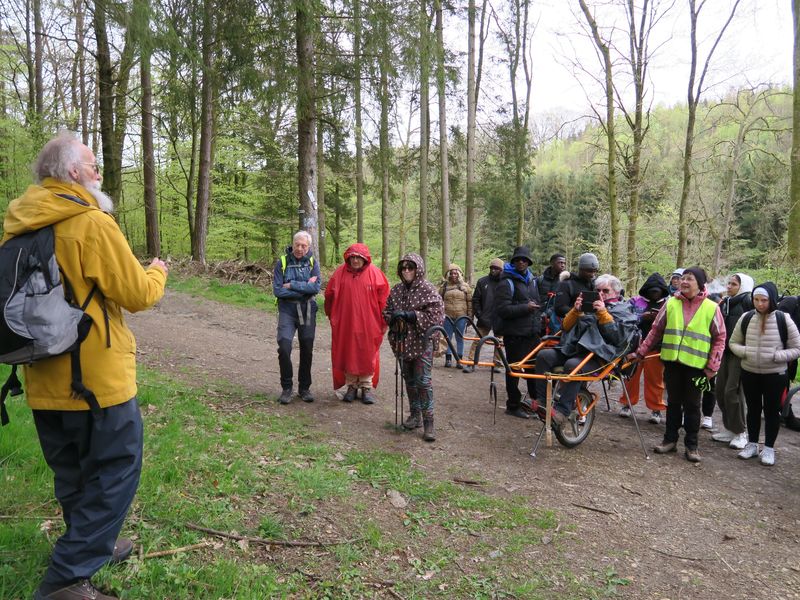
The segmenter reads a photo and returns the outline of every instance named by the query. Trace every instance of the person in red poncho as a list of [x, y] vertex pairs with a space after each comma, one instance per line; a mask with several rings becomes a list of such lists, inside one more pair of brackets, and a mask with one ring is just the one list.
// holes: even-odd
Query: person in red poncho
[[346, 403], [356, 400], [359, 387], [362, 391], [361, 400], [364, 404], [372, 404], [376, 401], [373, 391], [378, 386], [380, 366], [380, 347], [387, 327], [382, 315], [389, 292], [389, 284], [383, 272], [372, 263], [369, 249], [365, 244], [355, 243], [344, 252], [344, 264], [337, 268], [330, 280], [325, 291], [325, 312], [331, 322], [332, 336], [331, 356], [334, 390], [347, 384], [347, 390], [343, 398]]

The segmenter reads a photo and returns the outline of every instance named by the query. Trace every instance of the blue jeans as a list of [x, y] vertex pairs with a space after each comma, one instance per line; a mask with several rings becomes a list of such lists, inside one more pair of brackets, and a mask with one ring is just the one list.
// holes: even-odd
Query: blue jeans
[[[455, 344], [459, 360], [463, 356], [464, 344], [463, 334], [464, 335], [466, 325], [466, 321], [461, 319], [455, 328], [450, 319], [446, 318], [443, 325], [444, 328], [447, 333], [447, 337], [452, 343], [454, 334], [456, 339]], [[446, 351], [446, 356], [451, 356], [449, 346]], [[460, 335], [456, 334], [457, 330]]]
[[118, 536], [139, 484], [142, 463], [143, 427], [138, 401], [134, 398], [125, 403], [102, 409], [103, 418], [97, 421], [91, 411], [33, 410], [34, 421], [45, 459], [54, 473], [55, 494], [62, 508], [66, 531], [55, 543], [49, 567], [43, 579], [46, 584], [58, 584], [91, 578], [111, 557]]

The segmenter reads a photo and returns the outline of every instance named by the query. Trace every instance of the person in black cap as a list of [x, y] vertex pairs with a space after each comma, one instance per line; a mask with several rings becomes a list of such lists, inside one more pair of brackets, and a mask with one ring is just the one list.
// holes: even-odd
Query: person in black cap
[[[538, 344], [541, 319], [539, 312], [539, 296], [536, 278], [530, 273], [529, 268], [533, 263], [529, 249], [525, 246], [518, 246], [514, 251], [509, 262], [505, 264], [502, 276], [495, 293], [495, 308], [494, 333], [503, 336], [506, 355], [509, 363], [517, 362], [525, 357]], [[520, 418], [528, 418], [528, 414], [521, 406], [521, 396], [518, 386], [518, 379], [506, 372], [506, 385], [508, 396], [505, 413]], [[527, 379], [528, 391], [531, 398], [535, 396], [535, 386], [532, 379]]]
[[562, 319], [572, 308], [580, 293], [586, 291], [594, 291], [594, 286], [593, 282], [599, 271], [599, 261], [596, 255], [592, 253], [585, 253], [580, 256], [578, 263], [578, 273], [570, 273], [569, 278], [558, 285], [555, 301], [555, 312], [557, 316]]

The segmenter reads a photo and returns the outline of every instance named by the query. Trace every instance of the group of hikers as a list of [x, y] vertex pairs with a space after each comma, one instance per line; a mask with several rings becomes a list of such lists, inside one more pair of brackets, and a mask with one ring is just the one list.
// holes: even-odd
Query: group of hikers
[[[444, 352], [446, 368], [459, 367], [467, 375], [475, 370], [475, 343], [466, 358], [464, 352], [465, 324], [470, 319], [481, 337], [492, 333], [501, 339], [508, 364], [518, 363], [531, 353], [544, 334], [559, 336], [555, 345], [542, 349], [530, 369], [543, 376], [562, 366], [566, 372], [591, 373], [620, 358], [632, 364], [633, 373], [625, 381], [618, 415], [626, 419], [639, 401], [642, 377], [644, 399], [652, 424], [666, 423], [662, 442], [653, 449], [659, 454], [675, 452], [683, 428], [686, 460], [699, 463], [699, 429], [713, 429], [712, 414], [716, 404], [722, 415], [722, 426], [711, 438], [738, 450], [742, 460], [758, 456], [763, 465], [773, 465], [782, 404], [796, 372], [800, 343], [797, 323], [783, 310], [794, 313], [794, 307], [783, 306], [776, 285], [768, 281], [756, 285], [747, 273], [730, 275], [724, 297], [709, 293], [706, 272], [698, 266], [675, 270], [668, 283], [659, 273], [650, 274], [636, 296], [625, 298], [621, 280], [612, 274], [601, 274], [598, 256], [586, 252], [579, 257], [575, 273], [567, 270], [565, 255], [556, 252], [540, 277], [532, 273], [533, 258], [527, 246], [515, 247], [507, 262], [497, 257], [489, 262], [489, 273], [478, 280], [473, 291], [459, 266], [451, 263], [439, 288], [425, 278], [425, 263], [418, 254], [408, 253], [397, 263], [398, 284], [390, 288], [385, 274], [373, 264], [366, 244], [352, 244], [324, 290], [325, 310], [333, 329], [331, 355], [334, 390], [346, 386], [342, 401], [373, 404], [380, 371], [379, 350], [386, 330], [393, 352], [400, 361], [411, 410], [403, 425], [408, 430], [423, 427], [423, 440], [435, 441], [431, 374], [434, 358]], [[281, 404], [292, 400], [291, 341], [296, 329], [300, 345], [299, 398], [312, 403], [310, 372], [316, 311], [315, 297], [321, 288], [320, 272], [309, 249], [310, 236], [302, 230], [275, 266], [273, 284], [279, 307], [278, 338], [282, 385]], [[507, 395], [505, 414], [523, 419], [545, 412], [547, 378], [526, 378], [527, 399], [519, 392], [519, 377], [507, 369], [505, 376]], [[581, 381], [561, 382], [551, 416], [555, 428], [578, 418], [574, 405]], [[449, 343], [425, 332], [435, 325], [442, 325]], [[765, 432], [763, 447], [758, 451], [763, 413]], [[502, 365], [495, 356], [495, 370]]]

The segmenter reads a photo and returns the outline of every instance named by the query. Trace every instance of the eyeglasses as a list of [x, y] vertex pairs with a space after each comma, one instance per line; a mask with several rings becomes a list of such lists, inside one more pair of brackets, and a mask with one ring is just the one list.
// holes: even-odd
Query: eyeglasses
[[613, 290], [609, 288], [602, 288], [597, 290], [598, 291], [605, 294], [609, 294], [613, 292]]
[[80, 164], [88, 165], [92, 167], [96, 175], [100, 173], [100, 169], [99, 165], [95, 162], [91, 163], [92, 162], [80, 162]]
[[403, 271], [415, 271], [416, 269], [416, 265], [412, 264], [405, 264], [400, 266], [400, 270]]

